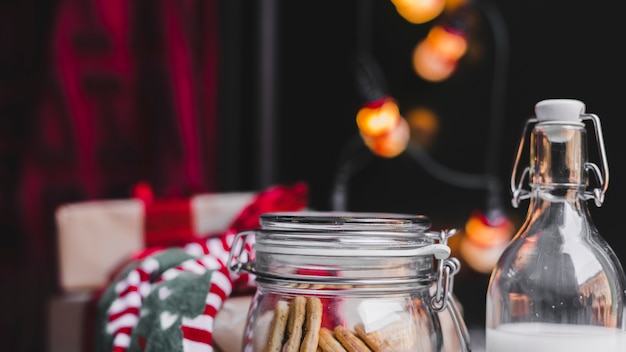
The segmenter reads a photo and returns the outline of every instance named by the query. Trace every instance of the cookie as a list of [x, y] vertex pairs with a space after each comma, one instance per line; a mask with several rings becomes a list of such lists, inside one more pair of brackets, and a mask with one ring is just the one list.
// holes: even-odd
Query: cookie
[[335, 336], [340, 342], [343, 346], [348, 352], [371, 352], [368, 346], [358, 337], [347, 328], [341, 325], [337, 325], [334, 329]]
[[348, 352], [336, 338], [333, 331], [327, 328], [321, 327], [319, 333], [319, 347], [325, 352]]
[[354, 328], [357, 335], [360, 338], [375, 352], [392, 352], [393, 350], [392, 346], [388, 343], [380, 333], [376, 331], [370, 332], [366, 332], [362, 323], [358, 323]]
[[306, 333], [302, 342], [299, 352], [315, 352], [318, 346], [319, 340], [319, 336], [322, 320], [323, 305], [320, 299], [316, 297], [308, 297], [306, 301], [306, 324], [305, 329]]
[[296, 296], [289, 304], [289, 313], [287, 327], [287, 331], [288, 337], [287, 341], [283, 347], [282, 352], [299, 352], [303, 333], [303, 326], [307, 312], [307, 299], [303, 296]]
[[269, 335], [266, 347], [264, 351], [267, 352], [281, 352], [282, 348], [282, 343], [284, 338], [285, 330], [287, 324], [289, 313], [289, 304], [285, 301], [281, 300], [276, 303], [274, 311], [274, 315], [271, 322]]
[[373, 331], [366, 332], [362, 323], [355, 325], [354, 329], [356, 333], [370, 348], [376, 352], [392, 352], [422, 350], [417, 347], [418, 340], [422, 344], [431, 340], [420, 338], [417, 328], [408, 315], [407, 316]]

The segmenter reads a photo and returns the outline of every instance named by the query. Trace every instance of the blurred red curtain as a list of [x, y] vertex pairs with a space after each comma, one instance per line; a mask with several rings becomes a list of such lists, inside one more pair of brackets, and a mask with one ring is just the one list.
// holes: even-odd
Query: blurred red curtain
[[[21, 279], [12, 296], [0, 296], [0, 301], [11, 302], [17, 297], [32, 300], [31, 304], [9, 311], [0, 328], [3, 332], [19, 341], [13, 350], [42, 350], [46, 340], [38, 332], [43, 332], [46, 295], [57, 290], [56, 273], [54, 211], [62, 203], [87, 200], [130, 197], [134, 184], [148, 181], [157, 197], [187, 196], [193, 193], [216, 191], [216, 149], [218, 136], [216, 118], [218, 35], [217, 0], [60, 0], [44, 2], [29, 0], [25, 1], [4, 1], [0, 3], [0, 18], [4, 31], [0, 36], [0, 116], [3, 128], [0, 132], [0, 215], [3, 232], [0, 243], [6, 251], [0, 252], [1, 279], [11, 277], [15, 267], [27, 267], [27, 275]], [[12, 268], [5, 264], [15, 260], [20, 262]], [[14, 258], [1, 254], [18, 253]], [[28, 292], [20, 294], [20, 287]]]

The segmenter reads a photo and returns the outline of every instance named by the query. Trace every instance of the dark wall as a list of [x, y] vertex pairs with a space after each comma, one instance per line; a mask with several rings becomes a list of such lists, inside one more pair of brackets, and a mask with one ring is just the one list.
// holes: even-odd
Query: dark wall
[[[438, 165], [476, 176], [485, 172], [487, 155], [496, 156], [495, 172], [502, 185], [500, 201], [519, 227], [529, 204], [523, 201], [518, 210], [510, 205], [509, 183], [512, 166], [522, 129], [538, 101], [549, 98], [573, 98], [585, 101], [588, 112], [599, 114], [602, 122], [610, 170], [610, 185], [604, 206], [598, 209], [590, 200], [589, 205], [596, 225], [615, 250], [622, 261], [626, 263], [626, 251], [620, 232], [621, 199], [626, 199], [626, 171], [620, 155], [623, 148], [622, 132], [618, 125], [622, 119], [622, 86], [625, 79], [624, 56], [619, 45], [621, 40], [620, 14], [606, 1], [592, 3], [586, 2], [526, 0], [479, 2], [477, 6], [492, 6], [505, 25], [504, 29], [495, 25], [483, 12], [478, 14], [475, 46], [454, 76], [442, 83], [428, 83], [415, 76], [409, 65], [412, 47], [423, 38], [432, 23], [416, 26], [402, 20], [389, 1], [373, 0], [369, 33], [364, 34], [358, 24], [360, 6], [366, 1], [278, 1], [276, 88], [277, 125], [275, 182], [308, 181], [312, 192], [311, 207], [322, 210], [332, 209], [331, 195], [341, 153], [357, 134], [355, 115], [360, 103], [355, 87], [354, 56], [359, 40], [367, 39], [373, 54], [385, 74], [390, 92], [398, 99], [402, 110], [417, 104], [428, 105], [440, 115], [440, 133], [428, 153]], [[417, 163], [407, 154], [391, 159], [371, 158], [355, 169], [348, 185], [348, 209], [359, 211], [383, 211], [421, 213], [432, 217], [434, 228], [461, 227], [472, 210], [485, 207], [485, 190], [453, 186], [430, 173], [434, 166]], [[497, 60], [494, 34], [508, 38], [508, 55], [505, 86], [499, 93], [503, 98], [495, 152], [489, 147], [494, 66]], [[487, 276], [471, 273], [456, 286], [472, 317], [481, 321]], [[265, 161], [256, 154], [248, 154], [243, 185], [254, 188], [258, 186], [255, 171]], [[244, 150], [256, 152], [255, 136], [251, 135]], [[253, 100], [243, 108], [250, 112], [248, 119], [256, 116]], [[591, 155], [597, 149], [590, 137]]]
[[[593, 3], [536, 0], [479, 2], [477, 6], [493, 6], [504, 22], [509, 45], [505, 88], [500, 93], [504, 98], [497, 147], [497, 173], [503, 184], [503, 201], [508, 210], [524, 215], [526, 203], [517, 211], [510, 206], [509, 182], [512, 164], [523, 126], [538, 101], [549, 98], [575, 98], [586, 102], [588, 112], [597, 113], [601, 118], [609, 161], [611, 181], [605, 204], [600, 210], [590, 203], [597, 225], [609, 240], [618, 247], [617, 216], [624, 193], [624, 171], [620, 158], [620, 147], [621, 86], [625, 76], [620, 47], [619, 14], [603, 2]], [[312, 206], [321, 209], [331, 208], [330, 194], [340, 152], [357, 133], [355, 115], [360, 103], [354, 80], [354, 56], [358, 41], [365, 36], [357, 30], [358, 10], [364, 1], [322, 1], [304, 4], [299, 2], [278, 1], [277, 108], [277, 181], [284, 182], [302, 179], [309, 181], [313, 192]], [[485, 160], [488, 150], [492, 82], [496, 57], [492, 29], [497, 28], [481, 13], [476, 24], [477, 47], [460, 64], [458, 72], [445, 83], [428, 83], [415, 76], [410, 67], [410, 55], [413, 47], [425, 34], [432, 23], [416, 26], [402, 20], [389, 1], [374, 1], [368, 38], [372, 52], [385, 74], [390, 92], [398, 98], [401, 110], [420, 104], [428, 105], [440, 115], [440, 132], [429, 153], [439, 163], [449, 168], [473, 174], [485, 173]], [[362, 210], [369, 209], [420, 212], [443, 218], [450, 212], [450, 221], [472, 209], [483, 206], [483, 191], [452, 186], [432, 176], [427, 165], [420, 165], [405, 154], [393, 159], [373, 159], [354, 174], [350, 187], [351, 208]], [[590, 138], [591, 153], [597, 149]]]

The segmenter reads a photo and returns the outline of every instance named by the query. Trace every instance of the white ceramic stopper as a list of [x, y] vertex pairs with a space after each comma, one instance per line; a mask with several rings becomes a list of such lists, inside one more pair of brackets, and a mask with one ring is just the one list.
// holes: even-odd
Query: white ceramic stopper
[[548, 99], [538, 102], [535, 106], [535, 116], [539, 122], [550, 121], [574, 121], [578, 122], [581, 121], [580, 116], [585, 113], [585, 104], [581, 101], [573, 99]]

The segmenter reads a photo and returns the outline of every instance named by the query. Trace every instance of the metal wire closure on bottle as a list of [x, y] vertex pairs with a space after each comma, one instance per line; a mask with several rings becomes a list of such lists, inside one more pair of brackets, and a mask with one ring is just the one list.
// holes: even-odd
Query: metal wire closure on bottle
[[[584, 197], [586, 200], [593, 199], [597, 207], [601, 207], [604, 201], [605, 194], [608, 188], [609, 176], [608, 164], [605, 149], [602, 130], [599, 118], [594, 114], [580, 114], [581, 120], [591, 120], [594, 125], [594, 130], [602, 165], [603, 173], [598, 166], [591, 162], [585, 162], [585, 170], [592, 173], [595, 177], [599, 187], [595, 188], [591, 191], [584, 191]], [[524, 147], [524, 141], [530, 125], [538, 122], [537, 118], [530, 118], [525, 124], [517, 152], [513, 168], [511, 179], [512, 205], [517, 208], [521, 200], [530, 199], [530, 191], [523, 188], [523, 184], [530, 171], [529, 166], [525, 167], [522, 172], [519, 181], [516, 181], [518, 170], [518, 166]]]

